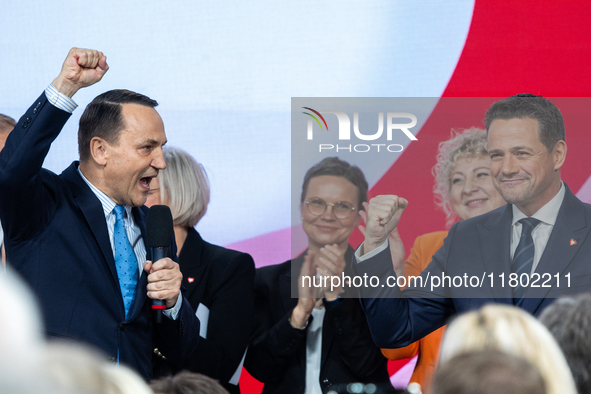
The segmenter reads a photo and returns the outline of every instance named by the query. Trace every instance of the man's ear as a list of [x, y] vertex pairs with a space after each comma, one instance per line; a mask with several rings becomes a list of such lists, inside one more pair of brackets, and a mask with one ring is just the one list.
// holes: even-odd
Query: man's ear
[[98, 164], [103, 166], [106, 165], [109, 152], [109, 146], [107, 142], [103, 139], [95, 136], [91, 139], [90, 144], [90, 154], [94, 161]]
[[559, 170], [561, 168], [565, 161], [567, 149], [566, 143], [562, 140], [561, 140], [556, 143], [556, 144], [552, 152], [553, 156], [554, 164], [554, 168], [555, 170]]

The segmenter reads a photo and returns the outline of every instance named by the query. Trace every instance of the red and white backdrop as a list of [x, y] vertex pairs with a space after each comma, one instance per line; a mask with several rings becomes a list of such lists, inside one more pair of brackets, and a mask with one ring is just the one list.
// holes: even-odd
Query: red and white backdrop
[[[126, 88], [150, 95], [160, 102], [159, 110], [165, 122], [169, 144], [186, 149], [207, 167], [212, 185], [212, 200], [208, 213], [197, 228], [208, 241], [252, 253], [258, 267], [284, 261], [300, 250], [291, 250], [292, 219], [290, 102], [292, 97], [500, 97], [527, 92], [555, 98], [566, 120], [568, 154], [562, 177], [581, 199], [591, 202], [591, 157], [586, 118], [588, 100], [566, 101], [560, 98], [591, 96], [591, 28], [591, 8], [586, 1], [482, 1], [478, 0], [422, 1], [315, 1], [281, 2], [255, 0], [243, 3], [227, 0], [207, 3], [184, 0], [174, 2], [105, 0], [98, 3], [83, 3], [72, 0], [4, 2], [0, 5], [0, 112], [17, 118], [55, 76], [70, 46], [98, 48], [107, 54], [111, 69], [101, 83], [77, 94], [76, 101], [83, 107], [96, 95], [111, 88]], [[366, 160], [358, 163], [370, 180], [370, 196], [391, 192], [405, 197], [411, 202], [399, 227], [408, 251], [416, 235], [445, 228], [444, 214], [434, 207], [431, 171], [439, 142], [448, 138], [451, 129], [482, 125], [483, 100], [466, 101], [466, 116], [460, 119], [447, 116], [447, 100], [439, 100], [411, 143], [400, 154], [391, 156], [390, 162]], [[59, 172], [77, 157], [76, 134], [79, 108], [54, 145], [44, 165]], [[241, 382], [244, 393], [259, 393], [262, 386], [244, 373]], [[354, 246], [362, 240], [357, 230], [351, 239]], [[390, 365], [393, 374], [401, 365]]]

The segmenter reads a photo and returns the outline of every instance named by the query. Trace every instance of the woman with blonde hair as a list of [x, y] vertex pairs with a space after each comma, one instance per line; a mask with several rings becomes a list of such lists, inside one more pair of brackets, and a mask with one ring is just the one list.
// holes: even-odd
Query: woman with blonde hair
[[205, 170], [191, 155], [180, 149], [167, 146], [163, 149], [167, 167], [152, 182], [151, 189], [155, 191], [148, 197], [147, 206], [162, 204], [169, 206], [172, 213], [179, 264], [183, 277], [184, 294], [200, 320], [200, 340], [194, 352], [180, 365], [172, 365], [163, 358], [155, 368], [155, 378], [184, 369], [203, 374], [217, 380], [231, 393], [239, 393], [238, 381], [242, 367], [241, 363], [247, 347], [253, 323], [254, 307], [253, 289], [255, 272], [254, 262], [251, 255], [205, 242], [195, 227], [205, 214], [210, 200], [210, 190]]
[[477, 311], [469, 312], [458, 317], [449, 326], [442, 341], [440, 362], [442, 366], [457, 354], [476, 350], [495, 349], [525, 358], [540, 370], [545, 381], [548, 394], [577, 394], [574, 381], [567, 363], [558, 345], [547, 329], [532, 316], [522, 310], [512, 306], [491, 304], [484, 307]]

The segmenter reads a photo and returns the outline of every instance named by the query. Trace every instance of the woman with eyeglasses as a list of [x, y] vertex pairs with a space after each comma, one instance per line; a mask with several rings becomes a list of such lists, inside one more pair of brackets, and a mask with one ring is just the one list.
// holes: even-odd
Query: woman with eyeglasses
[[[326, 158], [308, 170], [304, 179], [300, 204], [302, 224], [308, 239], [308, 249], [294, 260], [258, 269], [255, 280], [255, 332], [247, 353], [245, 367], [257, 379], [265, 383], [263, 393], [325, 393], [340, 385], [354, 382], [371, 383], [391, 389], [385, 358], [373, 343], [365, 317], [352, 288], [351, 299], [341, 286], [330, 288], [332, 276], [342, 278], [342, 274], [349, 275], [347, 267], [355, 251], [348, 244], [349, 237], [361, 220], [359, 213], [367, 199], [368, 184], [360, 169], [336, 158]], [[328, 286], [318, 290], [308, 279], [315, 277], [328, 277]]]
[[207, 211], [210, 195], [208, 180], [203, 168], [192, 156], [180, 149], [166, 146], [163, 150], [167, 168], [154, 178], [151, 185], [152, 192], [149, 196], [146, 205], [164, 204], [170, 207], [172, 213], [179, 265], [183, 276], [184, 293], [201, 322], [200, 339], [197, 347], [182, 365], [170, 365], [166, 359], [160, 359], [154, 369], [156, 377], [185, 370], [201, 373], [219, 381], [231, 393], [240, 393], [237, 380], [241, 368], [241, 364], [250, 336], [253, 320], [254, 303], [253, 299], [254, 263], [252, 257], [248, 254], [228, 249], [206, 242], [194, 228]]

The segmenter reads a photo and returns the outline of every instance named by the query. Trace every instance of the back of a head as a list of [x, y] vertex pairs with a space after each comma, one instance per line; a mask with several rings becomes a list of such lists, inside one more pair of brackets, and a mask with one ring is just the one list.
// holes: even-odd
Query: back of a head
[[433, 381], [431, 394], [543, 394], [547, 393], [545, 382], [539, 370], [532, 364], [523, 358], [495, 350], [484, 350], [459, 354], [438, 369]]
[[228, 394], [228, 391], [221, 386], [217, 381], [207, 376], [197, 373], [183, 371], [174, 376], [166, 377], [154, 380], [150, 383], [150, 388], [153, 390], [154, 394]]
[[45, 362], [45, 372], [48, 379], [61, 392], [83, 394], [151, 394], [151, 390], [142, 378], [136, 373], [124, 365], [116, 365], [107, 361], [106, 356], [97, 350], [86, 345], [70, 342], [53, 341], [48, 344]]
[[549, 394], [577, 393], [571, 373], [564, 357], [555, 340], [545, 327], [532, 316], [526, 312], [516, 307], [506, 305], [490, 304], [477, 311], [469, 312], [458, 317], [448, 326], [441, 346], [440, 361], [442, 366], [456, 355], [461, 353], [478, 350], [498, 350], [522, 357], [536, 366], [541, 372], [546, 382], [547, 390]]
[[31, 381], [30, 376], [40, 376], [43, 368], [43, 358], [45, 347], [43, 339], [43, 329], [40, 311], [32, 292], [28, 287], [12, 270], [8, 269], [6, 274], [0, 274], [0, 298], [2, 302], [0, 306], [0, 362], [0, 393], [33, 393], [35, 389], [43, 386], [42, 380]]
[[579, 394], [591, 394], [591, 337], [589, 333], [591, 329], [591, 294], [584, 294], [574, 298], [567, 298], [557, 299], [543, 311], [539, 318], [542, 324], [546, 326], [554, 337], [562, 350], [573, 375]]

